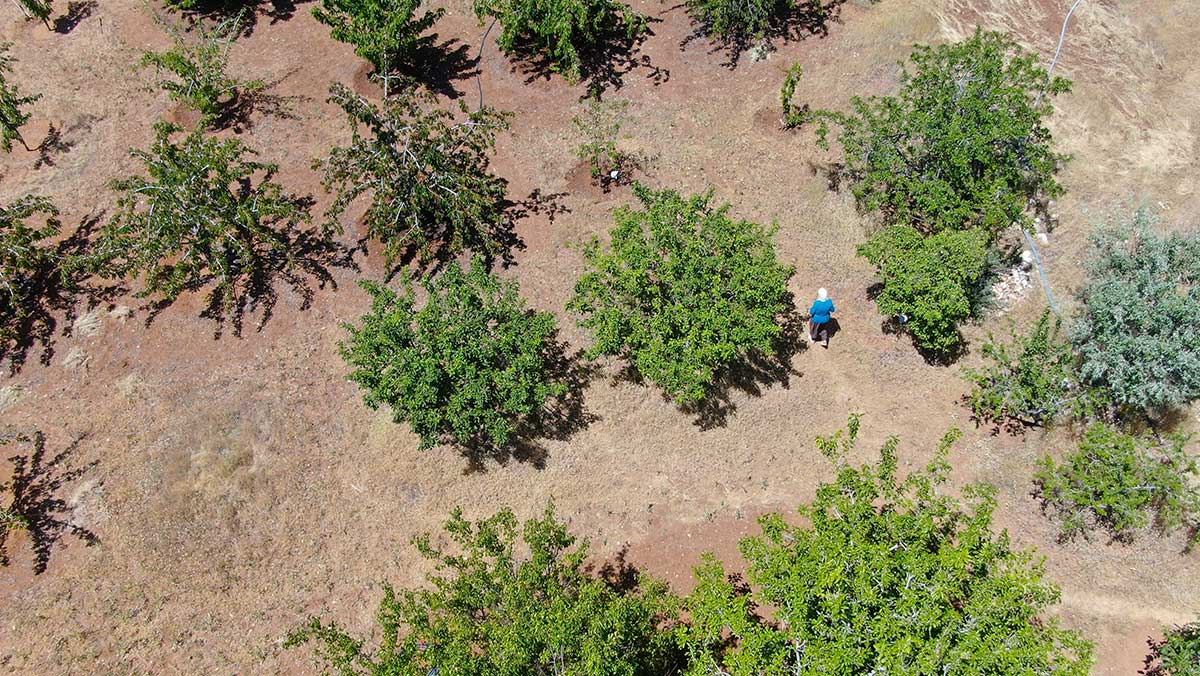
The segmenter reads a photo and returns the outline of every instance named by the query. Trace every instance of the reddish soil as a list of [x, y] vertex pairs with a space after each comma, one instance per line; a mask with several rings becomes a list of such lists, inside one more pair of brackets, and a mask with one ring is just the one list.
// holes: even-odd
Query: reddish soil
[[[849, 95], [888, 92], [912, 43], [956, 39], [978, 23], [1009, 31], [1048, 59], [1058, 38], [1060, 8], [1044, 0], [849, 3], [827, 37], [786, 44], [761, 63], [745, 59], [732, 71], [700, 41], [679, 48], [691, 29], [681, 9], [644, 1], [637, 6], [661, 20], [612, 95], [631, 101], [623, 145], [653, 159], [643, 180], [692, 192], [712, 188], [742, 217], [778, 224], [779, 253], [798, 268], [792, 288], [802, 305], [823, 285], [837, 300], [841, 330], [828, 350], [816, 347], [795, 354], [788, 379], [730, 395], [733, 409], [724, 424], [706, 430], [650, 388], [617, 380], [611, 364], [585, 390], [590, 423], [566, 440], [543, 440], [540, 456], [472, 466], [451, 447], [420, 451], [412, 432], [364, 406], [336, 351], [341, 322], [355, 319], [369, 305], [355, 278], [381, 279], [387, 271], [375, 252], [331, 273], [337, 284], [314, 287], [311, 305], [284, 284], [268, 321], [251, 317], [241, 338], [201, 317], [203, 294], [187, 295], [153, 318], [131, 293], [82, 314], [70, 335], [57, 335], [46, 365], [37, 358], [0, 383], [2, 423], [45, 430], [51, 454], [82, 437], [69, 464], [87, 471], [58, 489], [71, 522], [100, 537], [92, 547], [67, 533], [51, 548], [47, 571], [34, 575], [27, 542], [14, 536], [12, 565], [0, 571], [0, 662], [10, 673], [310, 673], [316, 669], [310, 652], [282, 650], [282, 637], [312, 612], [339, 619], [352, 630], [369, 632], [382, 581], [416, 585], [427, 570], [408, 540], [437, 526], [455, 504], [477, 517], [504, 505], [532, 515], [550, 498], [603, 558], [619, 555], [687, 590], [689, 569], [705, 549], [734, 560], [738, 537], [754, 532], [753, 516], [802, 504], [833, 470], [813, 447], [813, 436], [838, 429], [852, 410], [865, 413], [860, 459], [870, 459], [886, 435], [900, 434], [902, 465], [917, 468], [951, 424], [968, 430], [953, 456], [956, 482], [984, 480], [999, 486], [999, 520], [1021, 547], [1037, 547], [1064, 596], [1055, 613], [1099, 643], [1097, 674], [1129, 674], [1145, 652], [1145, 639], [1165, 623], [1188, 621], [1200, 611], [1200, 554], [1181, 555], [1182, 540], [1144, 535], [1128, 546], [1098, 539], [1061, 544], [1029, 493], [1035, 459], [1068, 447], [1066, 433], [1012, 437], [975, 427], [958, 402], [974, 354], [949, 367], [929, 366], [903, 337], [886, 334], [867, 294], [873, 272], [853, 253], [867, 226], [847, 195], [829, 191], [822, 169], [837, 158], [817, 148], [810, 134], [768, 126], [785, 65], [805, 64], [797, 100], [818, 107], [843, 107]], [[1199, 4], [1148, 0], [1140, 3], [1084, 2], [1058, 67], [1076, 81], [1052, 122], [1064, 148], [1075, 156], [1062, 175], [1069, 194], [1059, 202], [1060, 226], [1043, 252], [1058, 299], [1069, 304], [1092, 221], [1133, 199], [1158, 207], [1172, 227], [1194, 227], [1198, 210], [1196, 132], [1200, 129]], [[66, 147], [45, 161], [19, 150], [1, 159], [0, 203], [33, 191], [56, 201], [68, 226], [113, 210], [109, 180], [137, 169], [127, 150], [149, 144], [154, 122], [174, 116], [174, 106], [131, 68], [141, 49], [168, 44], [142, 2], [104, 2], [65, 36], [21, 20], [11, 4], [0, 15], [0, 37], [15, 42], [16, 81], [42, 95], [34, 116], [60, 123]], [[565, 339], [578, 348], [587, 342], [563, 308], [582, 261], [568, 245], [609, 228], [611, 209], [630, 200], [628, 187], [605, 192], [579, 184], [571, 120], [585, 91], [556, 77], [531, 77], [488, 44], [479, 71], [485, 103], [515, 113], [511, 132], [500, 138], [493, 166], [518, 202], [535, 193], [556, 196], [559, 211], [534, 210], [517, 224], [524, 246], [504, 274], [517, 279], [532, 305], [558, 314]], [[293, 192], [314, 194], [318, 215], [329, 202], [310, 163], [349, 137], [345, 119], [325, 98], [331, 81], [362, 88], [363, 64], [301, 5], [289, 20], [264, 18], [233, 50], [233, 73], [278, 82], [273, 93], [292, 100], [292, 118], [253, 115], [241, 138], [281, 168], [277, 179]], [[463, 2], [447, 3], [439, 40], [458, 39], [473, 56], [482, 31]], [[1009, 313], [1020, 322], [1036, 315], [1045, 302], [1036, 288]], [[469, 106], [477, 103], [476, 81], [471, 78], [451, 82]], [[1008, 318], [993, 317], [967, 331], [974, 342]], [[362, 235], [350, 225], [346, 245]]]

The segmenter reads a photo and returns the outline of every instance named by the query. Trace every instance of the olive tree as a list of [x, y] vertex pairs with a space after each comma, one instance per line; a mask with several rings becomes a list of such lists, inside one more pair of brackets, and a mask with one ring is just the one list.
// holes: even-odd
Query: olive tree
[[481, 21], [491, 16], [500, 23], [502, 30], [498, 40], [499, 47], [507, 54], [522, 53], [526, 56], [542, 56], [571, 82], [577, 82], [583, 77], [588, 55], [620, 33], [632, 38], [646, 30], [647, 18], [616, 0], [473, 0], [474, 11]]
[[1148, 413], [1200, 400], [1200, 236], [1179, 234], [1159, 235], [1152, 229], [1157, 220], [1145, 210], [1137, 211], [1123, 223], [1100, 228], [1093, 236], [1093, 250], [1088, 263], [1089, 278], [1079, 297], [1083, 307], [1072, 329], [1072, 340], [1081, 357], [1080, 374], [1084, 381], [1107, 392], [1117, 405]]
[[614, 214], [615, 223], [608, 246], [595, 237], [581, 247], [586, 266], [567, 308], [580, 316], [579, 323], [595, 335], [590, 357], [614, 356], [626, 359], [644, 376], [658, 385], [680, 404], [700, 402], [709, 394], [721, 370], [753, 353], [769, 353], [781, 333], [780, 316], [789, 309], [787, 283], [794, 270], [778, 262], [773, 239], [774, 229], [729, 216], [730, 205], [712, 206], [712, 193], [685, 197], [673, 190], [656, 191], [635, 183], [634, 192], [643, 208], [620, 207]]
[[819, 486], [814, 502], [801, 508], [802, 525], [794, 525], [778, 513], [760, 517], [761, 535], [741, 540], [739, 549], [746, 562], [745, 585], [731, 580], [723, 565], [710, 553], [696, 569], [697, 586], [683, 604], [690, 622], [677, 632], [689, 658], [689, 676], [815, 676], [825, 674], [905, 674], [909, 676], [1027, 675], [1086, 676], [1092, 663], [1092, 645], [1045, 614], [1061, 598], [1058, 588], [1045, 580], [1043, 564], [1028, 551], [1014, 550], [1006, 533], [993, 530], [994, 491], [980, 485], [966, 488], [964, 501], [943, 493], [950, 469], [945, 457], [960, 433], [950, 430], [929, 466], [900, 479], [896, 437], [885, 442], [879, 463], [856, 468], [846, 464], [858, 431], [858, 419], [852, 416], [848, 432], [817, 439], [823, 453], [839, 462], [837, 479]]
[[11, 42], [1, 42], [0, 47], [0, 149], [11, 153], [13, 141], [19, 141], [28, 151], [30, 148], [20, 132], [20, 127], [27, 123], [31, 115], [25, 108], [41, 98], [41, 94], [22, 95], [17, 85], [9, 82], [8, 75], [12, 73], [12, 66], [14, 59], [8, 54], [12, 46]]
[[330, 27], [333, 39], [354, 45], [356, 55], [370, 62], [383, 81], [385, 99], [389, 94], [391, 75], [398, 70], [409, 70], [418, 67], [419, 50], [429, 39], [423, 35], [444, 13], [444, 9], [429, 10], [418, 17], [416, 14], [422, 0], [322, 0], [321, 6], [313, 9], [313, 15], [320, 22]]
[[227, 74], [230, 49], [241, 32], [244, 13], [222, 21], [211, 29], [198, 22], [187, 28], [158, 20], [171, 37], [174, 47], [161, 52], [145, 50], [138, 64], [139, 69], [152, 68], [159, 79], [153, 85], [165, 91], [172, 100], [181, 102], [201, 114], [201, 124], [206, 126], [218, 121], [223, 113], [240, 98], [244, 99], [266, 89], [266, 83], [260, 80], [241, 80]]
[[504, 180], [488, 172], [488, 155], [494, 146], [496, 133], [507, 128], [508, 114], [486, 107], [470, 113], [462, 106], [463, 119], [456, 121], [449, 111], [433, 107], [433, 96], [408, 87], [377, 106], [339, 84], [334, 84], [329, 100], [343, 109], [351, 125], [350, 145], [332, 148], [329, 156], [313, 164], [322, 173], [325, 190], [335, 193], [327, 214], [331, 227], [340, 228], [339, 219], [361, 195], [370, 197], [365, 218], [368, 236], [383, 241], [385, 258], [391, 263], [413, 250], [426, 262], [436, 254], [449, 255], [468, 249], [490, 256], [502, 253], [510, 224]]
[[139, 296], [160, 294], [170, 302], [185, 290], [214, 282], [213, 305], [228, 312], [249, 287], [256, 272], [264, 266], [293, 266], [297, 254], [286, 233], [310, 219], [306, 205], [273, 180], [279, 167], [252, 159], [257, 153], [234, 138], [218, 139], [196, 129], [177, 142], [171, 137], [182, 129], [166, 123], [157, 124], [154, 144], [147, 150], [131, 150], [131, 155], [143, 165], [146, 173], [113, 180], [110, 186], [119, 193], [115, 216], [102, 227], [95, 245], [96, 260], [101, 260], [109, 274], [142, 276], [144, 287]]
[[1071, 83], [1063, 77], [1050, 77], [1036, 58], [1001, 33], [979, 31], [964, 41], [931, 47], [918, 45], [902, 69], [900, 91], [895, 95], [852, 98], [852, 112], [809, 111], [808, 116], [821, 122], [822, 139], [830, 121], [839, 127], [845, 175], [864, 210], [877, 213], [885, 224], [910, 226], [927, 235], [948, 230], [979, 229], [991, 235], [1015, 223], [1029, 225], [1029, 200], [1062, 194], [1054, 173], [1065, 157], [1053, 150], [1052, 135], [1044, 120], [1052, 113], [1051, 96], [1068, 91]]
[[555, 515], [552, 504], [541, 517], [520, 524], [510, 509], [473, 523], [456, 508], [444, 528], [453, 548], [448, 551], [434, 545], [429, 535], [416, 539], [416, 547], [437, 569], [420, 588], [396, 590], [386, 585], [377, 617], [378, 645], [370, 646], [335, 624], [315, 618], [287, 638], [287, 647], [314, 643], [324, 664], [339, 673], [381, 676], [427, 676], [431, 674], [560, 674], [564, 676], [663, 676], [673, 672], [676, 653], [670, 625], [675, 619], [676, 600], [662, 582], [640, 576], [635, 585], [616, 585], [588, 571], [589, 543], [579, 541]]
[[363, 389], [366, 403], [373, 408], [387, 404], [396, 422], [409, 422], [426, 449], [448, 438], [466, 446], [507, 447], [522, 420], [539, 413], [550, 397], [564, 393], [565, 387], [551, 375], [556, 324], [553, 314], [528, 311], [515, 283], [503, 281], [488, 273], [479, 258], [466, 271], [453, 262], [438, 276], [425, 282], [426, 301], [419, 310], [410, 280], [406, 280], [400, 293], [375, 283], [361, 283], [373, 298], [372, 310], [361, 318], [361, 326], [346, 325], [351, 337], [340, 345], [342, 356], [353, 369], [349, 378]]

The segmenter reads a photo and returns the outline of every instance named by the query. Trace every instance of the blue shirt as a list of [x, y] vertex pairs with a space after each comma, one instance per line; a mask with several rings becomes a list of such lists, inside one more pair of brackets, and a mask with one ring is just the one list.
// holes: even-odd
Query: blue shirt
[[810, 310], [811, 318], [812, 323], [823, 324], [829, 322], [831, 318], [831, 314], [836, 310], [832, 299], [828, 299], [823, 301], [819, 300], [815, 301]]

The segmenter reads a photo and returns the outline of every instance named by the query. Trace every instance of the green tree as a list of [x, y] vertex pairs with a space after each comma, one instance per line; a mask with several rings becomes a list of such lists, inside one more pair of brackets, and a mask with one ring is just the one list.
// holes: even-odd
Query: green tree
[[9, 54], [12, 42], [2, 42], [0, 46], [0, 149], [11, 153], [13, 140], [18, 141], [29, 151], [30, 148], [18, 130], [32, 117], [24, 108], [40, 99], [42, 95], [23, 96], [16, 85], [8, 81], [7, 75], [12, 73], [12, 65], [15, 61]]
[[1062, 321], [1052, 317], [1047, 308], [1027, 334], [1019, 334], [1014, 330], [1009, 344], [997, 342], [991, 333], [981, 352], [991, 363], [981, 369], [968, 369], [964, 375], [974, 386], [968, 402], [974, 414], [981, 419], [999, 422], [1006, 419], [1026, 425], [1038, 426], [1052, 422], [1061, 414], [1072, 413], [1083, 418], [1095, 416], [1104, 406], [1103, 394], [1079, 382], [1078, 360], [1070, 343], [1061, 335]]
[[903, 68], [899, 95], [852, 99], [852, 114], [813, 111], [809, 114], [822, 122], [822, 140], [828, 121], [839, 125], [846, 175], [861, 206], [879, 214], [885, 224], [912, 226], [926, 235], [947, 230], [980, 229], [991, 236], [1014, 223], [1029, 224], [1027, 209], [1031, 198], [1060, 195], [1063, 189], [1053, 176], [1065, 157], [1052, 151], [1052, 136], [1044, 121], [1052, 111], [1051, 100], [1040, 95], [1043, 90], [1052, 95], [1069, 91], [1070, 81], [1060, 77], [1050, 79], [1033, 54], [1025, 53], [1014, 41], [999, 33], [978, 31], [965, 41], [934, 47], [918, 46]]
[[138, 295], [162, 294], [170, 302], [185, 290], [215, 281], [212, 304], [228, 313], [251, 288], [255, 277], [263, 266], [281, 263], [290, 269], [296, 259], [287, 234], [294, 226], [309, 221], [307, 206], [272, 180], [279, 167], [253, 160], [255, 153], [236, 139], [217, 139], [195, 129], [178, 144], [170, 139], [181, 128], [162, 122], [156, 126], [156, 140], [149, 150], [131, 150], [131, 155], [145, 165], [146, 174], [113, 180], [110, 187], [119, 192], [116, 215], [102, 229], [96, 241], [96, 259], [101, 262], [107, 275], [141, 274], [145, 288]]
[[240, 12], [236, 17], [225, 19], [210, 29], [199, 21], [186, 28], [180, 25], [173, 25], [160, 18], [156, 19], [172, 38], [174, 46], [164, 52], [144, 51], [138, 65], [138, 69], [153, 68], [158, 79], [153, 86], [166, 92], [171, 100], [179, 101], [202, 114], [201, 125], [208, 126], [218, 121], [226, 110], [240, 99], [253, 96], [267, 88], [266, 83], [260, 80], [241, 80], [226, 74], [230, 49], [241, 32], [245, 14]]
[[1093, 252], [1088, 263], [1089, 279], [1080, 296], [1083, 308], [1072, 330], [1072, 339], [1081, 357], [1080, 373], [1085, 382], [1105, 390], [1117, 404], [1149, 413], [1168, 407], [1185, 405], [1200, 398], [1200, 237], [1175, 234], [1160, 236], [1153, 232], [1154, 217], [1144, 210], [1134, 213], [1126, 223], [1100, 229], [1093, 237]]
[[356, 54], [373, 65], [383, 81], [385, 99], [389, 94], [391, 75], [398, 70], [410, 70], [418, 66], [419, 49], [430, 41], [423, 35], [444, 13], [444, 9], [433, 10], [415, 17], [422, 0], [322, 0], [322, 6], [314, 9], [313, 14], [316, 19], [331, 28], [331, 35], [336, 40], [354, 45]]
[[580, 325], [594, 333], [595, 342], [588, 354], [593, 358], [604, 355], [623, 357], [679, 403], [696, 403], [706, 398], [720, 370], [754, 352], [768, 352], [781, 332], [779, 316], [789, 309], [787, 283], [794, 270], [777, 262], [772, 229], [729, 217], [730, 206], [712, 207], [712, 193], [685, 197], [672, 190], [655, 191], [635, 183], [634, 191], [643, 209], [617, 208], [609, 247], [594, 237], [581, 248], [587, 267], [567, 308], [580, 316]]
[[754, 39], [761, 40], [765, 38], [769, 30], [797, 8], [797, 3], [792, 0], [687, 0], [686, 5], [689, 14], [705, 34], [724, 41], [744, 43]]
[[962, 345], [962, 337], [957, 328], [959, 323], [972, 316], [976, 309], [980, 282], [988, 266], [988, 234], [982, 230], [946, 231], [927, 236], [908, 226], [892, 226], [882, 230], [858, 248], [858, 253], [875, 265], [882, 280], [882, 289], [876, 299], [879, 312], [886, 317], [900, 317], [904, 328], [912, 337], [919, 348], [936, 357], [952, 356]]
[[1153, 643], [1151, 655], [1147, 659], [1147, 668], [1142, 672], [1147, 676], [1200, 676], [1200, 619], [1183, 626], [1178, 626], [1166, 631], [1163, 639]]
[[326, 215], [334, 228], [351, 203], [364, 194], [371, 195], [365, 218], [368, 235], [384, 242], [386, 259], [391, 263], [413, 249], [427, 262], [435, 253], [448, 256], [467, 249], [491, 256], [503, 252], [510, 223], [506, 202], [506, 182], [488, 172], [488, 154], [494, 147], [496, 133], [507, 128], [508, 114], [486, 107], [469, 114], [459, 123], [449, 111], [430, 107], [433, 96], [408, 87], [378, 107], [339, 84], [332, 85], [330, 101], [340, 106], [348, 116], [352, 130], [350, 146], [333, 148], [329, 156], [313, 166], [324, 173], [323, 187], [336, 195]]
[[38, 284], [48, 270], [58, 268], [61, 262], [54, 248], [45, 241], [59, 234], [58, 210], [48, 199], [32, 196], [25, 196], [0, 209], [0, 354], [4, 354], [13, 342], [24, 338], [22, 328], [33, 310], [31, 306], [41, 300], [36, 297]]
[[314, 642], [328, 669], [344, 675], [426, 676], [435, 670], [444, 676], [523, 676], [542, 673], [569, 676], [660, 676], [671, 673], [675, 652], [669, 625], [675, 618], [676, 601], [663, 583], [642, 577], [633, 589], [618, 587], [587, 572], [588, 543], [578, 541], [556, 517], [551, 504], [542, 517], [529, 520], [521, 528], [514, 514], [507, 509], [475, 523], [465, 520], [457, 508], [444, 528], [458, 551], [447, 552], [435, 547], [428, 536], [415, 540], [420, 552], [438, 567], [423, 589], [396, 591], [387, 585], [377, 618], [381, 641], [375, 650], [337, 626], [316, 618], [288, 637], [288, 647]]
[[343, 357], [354, 369], [349, 378], [363, 388], [367, 406], [388, 405], [396, 422], [409, 422], [426, 449], [448, 437], [468, 446], [507, 447], [522, 420], [539, 412], [550, 397], [564, 393], [565, 387], [552, 379], [550, 368], [556, 324], [553, 314], [528, 311], [515, 283], [502, 281], [488, 273], [478, 258], [467, 271], [452, 262], [441, 275], [423, 284], [428, 297], [422, 309], [415, 309], [415, 296], [409, 280], [400, 293], [372, 282], [361, 283], [374, 299], [371, 312], [363, 316], [361, 326], [345, 325], [352, 336], [339, 346]]
[[1196, 458], [1186, 451], [1187, 438], [1175, 436], [1162, 443], [1146, 438], [1138, 438], [1098, 422], [1087, 429], [1079, 447], [1059, 464], [1049, 457], [1043, 458], [1034, 481], [1043, 503], [1062, 520], [1061, 533], [1065, 539], [1084, 533], [1094, 527], [1106, 528], [1117, 540], [1128, 540], [1136, 530], [1152, 525], [1162, 533], [1184, 527], [1189, 533], [1189, 549], [1200, 537], [1200, 473]]
[[50, 0], [15, 0], [15, 2], [27, 18], [35, 18], [43, 22], [46, 27], [50, 29], [49, 18], [53, 10]]
[[949, 475], [948, 449], [961, 435], [954, 429], [942, 440], [933, 463], [898, 480], [897, 440], [893, 437], [883, 446], [879, 463], [855, 469], [845, 462], [858, 434], [858, 417], [851, 417], [848, 433], [817, 439], [821, 451], [839, 463], [837, 480], [819, 486], [813, 503], [799, 510], [807, 525], [791, 525], [778, 513], [759, 518], [763, 535], [742, 540], [739, 548], [747, 563], [746, 587], [732, 582], [716, 558], [708, 554], [696, 571], [698, 584], [684, 605], [691, 622], [678, 632], [689, 657], [689, 675], [766, 676], [882, 674], [917, 676], [1046, 674], [1084, 676], [1092, 665], [1091, 644], [1044, 615], [1059, 599], [1059, 589], [1044, 580], [1043, 564], [1027, 551], [1013, 550], [1007, 532], [993, 532], [994, 491], [978, 485], [964, 491], [968, 504], [940, 492]]
[[497, 43], [506, 54], [522, 53], [543, 56], [557, 72], [561, 73], [573, 84], [585, 76], [586, 59], [603, 45], [622, 33], [631, 39], [646, 30], [647, 18], [616, 0], [473, 0], [473, 10], [482, 23], [486, 16], [496, 18], [503, 29]]

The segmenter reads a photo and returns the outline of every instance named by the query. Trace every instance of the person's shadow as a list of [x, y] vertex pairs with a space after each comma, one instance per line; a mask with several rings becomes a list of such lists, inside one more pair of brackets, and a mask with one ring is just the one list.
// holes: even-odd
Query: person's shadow
[[819, 341], [823, 348], [828, 349], [828, 345], [840, 330], [840, 326], [837, 319], [831, 317], [830, 320], [818, 329], [818, 333], [817, 337], [823, 339]]

